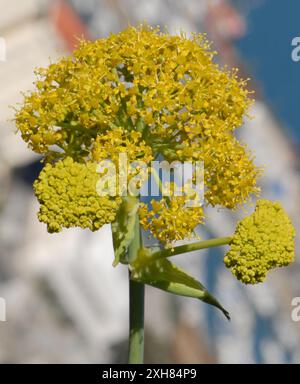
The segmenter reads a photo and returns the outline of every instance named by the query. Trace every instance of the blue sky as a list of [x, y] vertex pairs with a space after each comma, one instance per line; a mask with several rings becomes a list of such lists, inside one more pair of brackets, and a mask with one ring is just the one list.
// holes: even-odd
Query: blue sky
[[286, 130], [292, 139], [300, 143], [300, 74], [300, 62], [293, 62], [291, 58], [291, 53], [293, 48], [291, 44], [293, 37], [300, 36], [300, 0], [264, 0], [260, 6], [252, 10], [248, 16], [247, 20], [248, 30], [246, 36], [237, 42], [237, 46], [243, 58], [246, 59], [250, 75], [254, 76], [261, 82], [264, 96], [270, 104], [278, 118], [284, 123]]

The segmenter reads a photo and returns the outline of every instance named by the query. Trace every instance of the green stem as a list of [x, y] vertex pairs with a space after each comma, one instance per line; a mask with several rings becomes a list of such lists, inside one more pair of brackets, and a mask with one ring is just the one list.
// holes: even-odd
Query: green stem
[[[144, 284], [131, 280], [129, 275], [129, 308], [130, 306], [129, 315], [129, 364], [139, 364], [143, 363], [144, 351]], [[134, 232], [134, 237], [129, 247], [129, 263], [132, 263], [136, 259], [141, 245], [141, 241], [140, 228], [138, 217], [137, 216], [136, 220]]]
[[216, 238], [198, 242], [178, 246], [172, 249], [163, 249], [155, 252], [151, 254], [151, 260], [163, 258], [177, 255], [203, 249], [230, 244], [230, 243], [232, 239], [231, 237], [223, 237], [219, 238]]

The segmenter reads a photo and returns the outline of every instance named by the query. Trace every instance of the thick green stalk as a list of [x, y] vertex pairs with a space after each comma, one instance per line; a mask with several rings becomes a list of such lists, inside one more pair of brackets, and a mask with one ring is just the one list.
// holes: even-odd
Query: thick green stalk
[[[129, 315], [129, 364], [139, 364], [143, 363], [144, 353], [144, 288], [144, 284], [130, 280], [130, 274], [129, 272], [129, 308], [130, 306]], [[137, 216], [136, 220], [134, 232], [134, 237], [129, 247], [129, 263], [133, 262], [137, 257], [141, 244], [140, 226], [138, 218]]]
[[172, 249], [163, 249], [155, 252], [151, 254], [151, 259], [158, 259], [177, 255], [203, 249], [230, 244], [230, 243], [232, 239], [231, 237], [224, 237], [220, 238], [216, 238], [198, 242], [186, 244], [179, 246], [176, 247]]

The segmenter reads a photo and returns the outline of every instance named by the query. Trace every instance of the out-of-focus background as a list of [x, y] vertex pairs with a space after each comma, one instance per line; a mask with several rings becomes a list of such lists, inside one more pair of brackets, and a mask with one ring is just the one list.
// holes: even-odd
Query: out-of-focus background
[[[39, 160], [14, 133], [13, 112], [9, 107], [22, 99], [20, 91], [32, 88], [33, 68], [43, 66], [72, 51], [78, 35], [93, 39], [121, 30], [129, 24], [135, 25], [145, 21], [154, 25], [167, 26], [170, 32], [175, 33], [183, 29], [187, 32], [206, 31], [220, 54], [219, 59], [222, 64], [239, 67], [242, 76], [252, 78], [250, 85], [256, 92], [256, 101], [251, 112], [255, 116], [255, 120], [247, 120], [240, 134], [255, 152], [257, 164], [264, 166], [266, 170], [261, 182], [264, 197], [280, 200], [293, 219], [297, 231], [300, 219], [300, 177], [299, 173], [300, 137], [298, 117], [300, 85], [300, 63], [292, 61], [292, 39], [300, 34], [300, 28], [297, 17], [300, 12], [300, 2], [291, 0], [283, 2], [270, 0], [144, 0], [0, 0], [0, 298], [1, 315], [0, 322], [0, 363], [88, 363], [125, 362], [127, 355], [128, 311], [127, 273], [126, 268], [111, 266], [113, 256], [111, 234], [108, 226], [95, 233], [79, 230], [67, 230], [57, 235], [50, 235], [36, 217], [38, 207], [32, 191], [32, 183], [41, 168]], [[300, 296], [299, 259], [290, 267], [270, 273], [266, 283], [253, 287], [246, 287], [236, 281], [222, 263], [222, 249], [179, 257], [177, 261], [198, 278], [213, 292], [231, 313], [232, 321], [228, 323], [217, 310], [192, 299], [184, 299], [150, 288], [146, 291], [146, 362], [200, 363], [205, 362], [234, 363], [300, 363], [300, 323], [291, 320], [292, 298]], [[210, 223], [202, 233], [204, 237], [228, 235], [232, 233], [239, 215], [222, 210], [210, 213]]]

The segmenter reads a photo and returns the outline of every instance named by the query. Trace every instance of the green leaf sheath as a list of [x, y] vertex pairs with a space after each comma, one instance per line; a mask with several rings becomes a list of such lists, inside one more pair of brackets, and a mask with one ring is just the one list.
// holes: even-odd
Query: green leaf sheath
[[132, 267], [131, 278], [135, 280], [177, 295], [192, 297], [200, 300], [216, 307], [221, 310], [228, 320], [230, 319], [229, 314], [217, 300], [206, 289], [201, 283], [174, 264], [166, 259], [160, 259], [147, 264], [143, 266], [141, 265], [137, 268]]
[[113, 264], [114, 267], [120, 262], [127, 262], [126, 257], [127, 248], [133, 239], [134, 235], [134, 230], [137, 218], [138, 202], [138, 198], [128, 196], [123, 198], [123, 202], [122, 203], [115, 221], [112, 224], [113, 243], [114, 249], [115, 258]]

